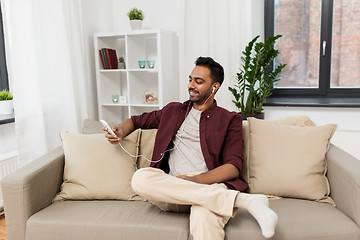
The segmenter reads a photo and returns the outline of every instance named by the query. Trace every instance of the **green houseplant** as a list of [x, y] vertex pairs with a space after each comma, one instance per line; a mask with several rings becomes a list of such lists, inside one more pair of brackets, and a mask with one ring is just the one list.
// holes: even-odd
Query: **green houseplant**
[[125, 65], [124, 56], [123, 58], [122, 56], [118, 58], [118, 65], [119, 69], [125, 69]]
[[131, 28], [133, 30], [137, 30], [141, 29], [142, 22], [144, 18], [144, 16], [142, 10], [139, 9], [135, 7], [131, 9], [130, 10], [127, 14], [128, 18], [129, 17]]
[[[242, 64], [240, 70], [237, 74], [235, 87], [228, 87], [229, 91], [233, 94], [235, 100], [232, 101], [239, 110], [245, 120], [249, 116], [261, 115], [259, 118], [263, 118], [263, 103], [266, 97], [271, 96], [271, 90], [276, 82], [280, 80], [280, 75], [282, 70], [287, 64], [280, 64], [273, 69], [271, 67], [272, 61], [278, 56], [279, 52], [278, 50], [274, 49], [274, 45], [277, 39], [283, 35], [278, 35], [274, 36], [271, 36], [263, 42], [256, 42], [260, 36], [257, 36], [249, 42], [241, 56]], [[247, 98], [244, 97], [247, 93]]]
[[0, 115], [4, 115], [11, 114], [13, 111], [13, 96], [8, 90], [4, 89], [5, 90], [0, 91]]
[[0, 101], [4, 101], [11, 100], [13, 99], [13, 95], [7, 90], [5, 89], [1, 91], [0, 94]]

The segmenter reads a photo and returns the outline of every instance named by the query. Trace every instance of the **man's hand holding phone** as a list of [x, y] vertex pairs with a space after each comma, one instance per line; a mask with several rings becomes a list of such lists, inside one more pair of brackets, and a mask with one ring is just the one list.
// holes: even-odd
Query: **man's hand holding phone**
[[99, 121], [104, 125], [103, 130], [107, 132], [108, 133], [104, 136], [108, 139], [109, 142], [113, 144], [117, 144], [121, 141], [124, 136], [124, 133], [121, 127], [119, 126], [115, 126], [115, 127], [111, 129], [109, 125], [108, 125], [106, 121], [102, 120]]

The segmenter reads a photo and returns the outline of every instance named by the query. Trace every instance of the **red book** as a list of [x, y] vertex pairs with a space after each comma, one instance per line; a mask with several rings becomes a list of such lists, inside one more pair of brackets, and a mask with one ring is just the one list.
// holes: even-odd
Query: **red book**
[[105, 51], [105, 48], [102, 48], [101, 50], [105, 65], [105, 68], [103, 69], [109, 69], [109, 66]]
[[106, 56], [109, 68], [110, 69], [118, 69], [118, 62], [116, 52], [114, 49], [105, 49]]
[[99, 50], [100, 55], [103, 68], [104, 69], [106, 69], [106, 67], [104, 59], [102, 52], [102, 50]]

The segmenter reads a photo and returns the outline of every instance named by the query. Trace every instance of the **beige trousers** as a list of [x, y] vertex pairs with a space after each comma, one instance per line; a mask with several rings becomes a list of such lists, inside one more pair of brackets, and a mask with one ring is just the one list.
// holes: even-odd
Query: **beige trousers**
[[225, 236], [224, 228], [230, 217], [235, 216], [237, 209], [233, 207], [238, 191], [227, 189], [226, 184], [211, 184], [213, 185], [200, 184], [185, 180], [166, 174], [162, 170], [154, 168], [143, 168], [136, 171], [132, 179], [132, 187], [135, 192], [163, 210], [165, 211], [184, 212], [190, 211], [190, 232], [194, 240], [223, 240]]

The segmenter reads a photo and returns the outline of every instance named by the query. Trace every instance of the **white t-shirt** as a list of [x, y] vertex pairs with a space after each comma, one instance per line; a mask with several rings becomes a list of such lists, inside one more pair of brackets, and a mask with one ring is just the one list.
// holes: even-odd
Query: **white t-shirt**
[[169, 159], [170, 174], [175, 176], [177, 175], [195, 172], [207, 172], [208, 170], [201, 150], [199, 125], [202, 112], [192, 108], [181, 126], [172, 140], [175, 148], [174, 150], [170, 152]]

